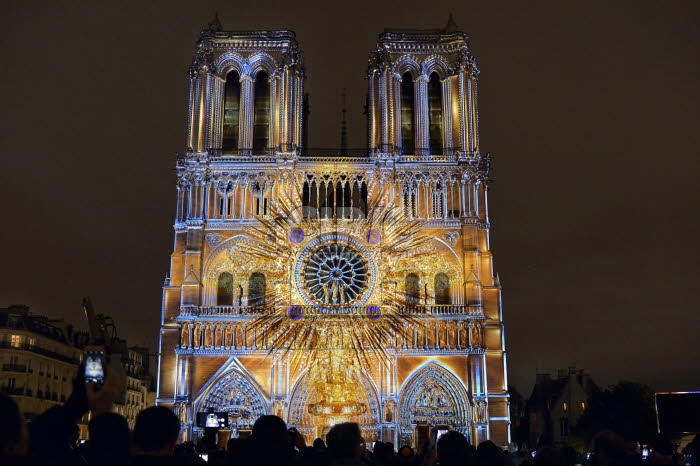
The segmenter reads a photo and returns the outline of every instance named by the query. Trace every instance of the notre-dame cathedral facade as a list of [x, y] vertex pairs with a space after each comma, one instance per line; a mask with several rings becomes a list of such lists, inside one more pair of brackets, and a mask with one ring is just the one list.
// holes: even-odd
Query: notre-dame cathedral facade
[[[478, 70], [466, 35], [453, 26], [438, 30], [385, 30], [368, 60], [368, 147], [362, 151], [313, 151], [305, 147], [304, 60], [292, 31], [223, 31], [216, 22], [200, 34], [190, 72], [186, 151], [177, 160], [177, 209], [170, 272], [164, 284], [157, 403], [172, 407], [181, 419], [183, 440], [201, 435], [196, 414], [211, 409], [228, 412], [232, 432], [249, 430], [258, 415], [276, 414], [303, 433], [308, 441], [322, 435], [331, 423], [345, 420], [359, 423], [366, 441], [390, 441], [397, 445], [417, 445], [440, 429], [460, 430], [475, 444], [488, 438], [501, 445], [509, 441], [509, 417], [501, 288], [490, 249], [488, 192], [490, 159], [479, 147]], [[275, 341], [293, 342], [314, 329], [330, 341], [342, 342], [351, 324], [364, 333], [351, 345], [355, 354], [372, 341], [381, 343], [381, 361], [374, 365], [353, 362], [329, 348], [336, 359], [321, 370], [321, 378], [312, 374], [313, 361], [294, 362], [291, 352], [276, 352]], [[395, 225], [409, 223], [420, 231], [391, 233], [390, 228], [362, 229], [373, 210], [382, 208]], [[406, 261], [391, 255], [420, 234], [422, 253]], [[312, 353], [321, 347], [320, 336], [306, 338], [296, 350]], [[272, 330], [259, 322], [280, 310], [287, 313]], [[386, 317], [392, 322], [375, 341], [371, 325]], [[384, 237], [400, 246], [380, 249]], [[314, 315], [313, 329], [298, 326]], [[268, 254], [270, 242], [277, 244], [277, 254]], [[268, 232], [281, 226], [286, 237]], [[339, 342], [324, 347], [343, 348]]]

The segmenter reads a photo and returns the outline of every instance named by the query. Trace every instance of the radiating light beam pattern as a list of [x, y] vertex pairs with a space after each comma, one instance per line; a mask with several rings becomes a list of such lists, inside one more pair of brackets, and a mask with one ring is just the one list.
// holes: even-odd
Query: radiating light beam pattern
[[[301, 196], [297, 189], [287, 194], [282, 192], [271, 204], [273, 216], [257, 216], [258, 224], [252, 228], [254, 243], [249, 252], [276, 262], [279, 266], [288, 269], [282, 293], [268, 288], [266, 312], [254, 320], [250, 326], [267, 335], [269, 354], [274, 360], [286, 359], [294, 368], [309, 368], [311, 380], [318, 379], [322, 373], [330, 373], [341, 365], [349, 373], [375, 370], [389, 360], [401, 340], [408, 338], [408, 332], [430, 319], [429, 315], [406, 311], [406, 297], [396, 293], [395, 284], [371, 275], [370, 260], [380, 263], [390, 258], [417, 259], [427, 255], [431, 237], [424, 233], [424, 221], [406, 218], [391, 202], [386, 192], [379, 192], [369, 198], [366, 219], [332, 219], [304, 218], [299, 207]], [[372, 312], [356, 304], [364, 297], [371, 280], [376, 280], [376, 288], [367, 304], [372, 307]], [[300, 304], [289, 300], [297, 291], [312, 298], [290, 316], [289, 308]], [[291, 241], [289, 232], [300, 227], [304, 232], [304, 241]], [[305, 251], [310, 243], [323, 238], [315, 248]], [[292, 272], [298, 263], [299, 274]]]

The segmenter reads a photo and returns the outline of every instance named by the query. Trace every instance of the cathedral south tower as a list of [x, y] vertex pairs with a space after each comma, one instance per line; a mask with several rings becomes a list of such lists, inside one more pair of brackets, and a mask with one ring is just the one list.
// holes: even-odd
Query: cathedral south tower
[[509, 441], [509, 414], [500, 285], [489, 244], [488, 188], [491, 157], [479, 150], [478, 70], [466, 35], [451, 24], [440, 30], [384, 30], [368, 60], [368, 138], [366, 151], [321, 151], [304, 148], [304, 58], [293, 31], [223, 31], [217, 22], [200, 34], [190, 72], [186, 151], [177, 157], [177, 209], [170, 272], [164, 286], [159, 356], [158, 403], [173, 408], [181, 420], [183, 441], [203, 436], [202, 413], [226, 413], [231, 436], [245, 436], [260, 415], [275, 414], [299, 430], [309, 443], [339, 422], [358, 422], [365, 440], [417, 446], [447, 430], [459, 430], [475, 445], [489, 438], [501, 446]]

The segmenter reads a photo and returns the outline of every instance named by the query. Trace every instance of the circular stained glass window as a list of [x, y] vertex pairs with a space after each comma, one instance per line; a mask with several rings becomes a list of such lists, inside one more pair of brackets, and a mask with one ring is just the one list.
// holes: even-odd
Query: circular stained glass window
[[340, 312], [363, 305], [368, 298], [373, 286], [374, 267], [362, 246], [353, 239], [333, 236], [320, 238], [309, 245], [304, 251], [296, 269], [297, 282], [302, 295], [308, 303], [326, 312]]

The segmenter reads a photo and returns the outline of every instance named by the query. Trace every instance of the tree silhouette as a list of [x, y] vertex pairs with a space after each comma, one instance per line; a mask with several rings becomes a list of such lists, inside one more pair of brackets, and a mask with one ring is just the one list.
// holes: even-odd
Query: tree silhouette
[[577, 435], [583, 437], [586, 443], [590, 443], [591, 439], [597, 432], [608, 429], [612, 430], [628, 440], [637, 440], [643, 443], [651, 443], [656, 436], [656, 420], [654, 406], [653, 390], [648, 386], [629, 381], [621, 381], [605, 389], [594, 392], [589, 399], [587, 408], [574, 430]]

